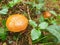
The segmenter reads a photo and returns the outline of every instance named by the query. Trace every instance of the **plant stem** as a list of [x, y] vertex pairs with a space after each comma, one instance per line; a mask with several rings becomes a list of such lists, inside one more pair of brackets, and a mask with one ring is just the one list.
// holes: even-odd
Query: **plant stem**
[[27, 10], [29, 19], [31, 19], [29, 9], [28, 5], [27, 7]]
[[16, 45], [18, 45], [19, 36], [21, 35], [20, 32], [16, 40]]
[[44, 39], [48, 37], [49, 37], [49, 35], [45, 35], [47, 36], [40, 38], [42, 39], [39, 39], [32, 43], [35, 43]]

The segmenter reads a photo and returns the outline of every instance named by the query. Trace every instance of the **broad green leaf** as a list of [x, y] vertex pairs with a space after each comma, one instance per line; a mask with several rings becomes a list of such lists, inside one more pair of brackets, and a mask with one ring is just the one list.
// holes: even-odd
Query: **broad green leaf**
[[33, 27], [37, 27], [37, 25], [35, 21], [31, 20], [29, 20], [29, 24]]
[[8, 8], [2, 8], [4, 9], [0, 10], [0, 14], [7, 14], [8, 10]]
[[51, 10], [52, 11], [48, 11], [55, 16], [57, 16], [57, 15], [55, 11]]
[[31, 37], [33, 41], [34, 40], [38, 39], [41, 35], [41, 31], [40, 30], [32, 29], [31, 33]]
[[0, 28], [0, 39], [5, 40], [6, 38], [6, 33], [4, 29], [5, 28]]
[[51, 25], [47, 28], [47, 32], [48, 31], [57, 38], [59, 43], [60, 43], [60, 26], [55, 25]]
[[2, 20], [2, 24], [3, 26], [5, 31], [9, 31], [8, 30], [6, 26], [6, 20], [4, 19]]
[[48, 27], [48, 23], [46, 22], [42, 22], [39, 24], [39, 28], [42, 29], [46, 29]]

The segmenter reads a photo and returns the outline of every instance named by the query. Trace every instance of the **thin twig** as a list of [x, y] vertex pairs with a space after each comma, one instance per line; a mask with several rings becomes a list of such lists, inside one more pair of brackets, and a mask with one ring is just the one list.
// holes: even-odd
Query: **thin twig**
[[27, 6], [27, 11], [29, 19], [31, 19], [30, 15], [29, 6]]

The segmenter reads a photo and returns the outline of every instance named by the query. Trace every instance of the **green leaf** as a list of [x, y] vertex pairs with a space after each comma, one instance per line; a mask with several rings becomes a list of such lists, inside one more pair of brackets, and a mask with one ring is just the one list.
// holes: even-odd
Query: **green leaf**
[[9, 7], [12, 7], [18, 3], [22, 1], [23, 0], [13, 0], [8, 3]]
[[46, 22], [42, 22], [39, 24], [39, 28], [42, 29], [46, 29], [48, 27], [48, 23]]
[[32, 5], [33, 3], [29, 1], [25, 2], [25, 4]]
[[48, 11], [55, 16], [57, 16], [57, 15], [55, 11], [51, 10], [52, 11]]
[[57, 24], [60, 24], [60, 13], [56, 18]]
[[15, 5], [12, 0], [11, 3], [10, 1], [8, 5], [11, 7], [13, 7]]
[[44, 3], [39, 3], [41, 4], [34, 4], [36, 5], [36, 9], [40, 10], [44, 5]]
[[1, 3], [2, 0], [0, 0]]
[[36, 15], [40, 15], [41, 14], [40, 10], [36, 10]]
[[33, 27], [37, 27], [37, 25], [35, 21], [31, 20], [29, 20], [29, 24]]
[[6, 33], [4, 29], [5, 28], [0, 28], [0, 39], [5, 40], [6, 38]]
[[60, 43], [60, 26], [55, 25], [51, 25], [47, 28], [47, 32], [48, 31], [57, 38], [59, 43]]
[[[31, 2], [28, 1], [28, 2], [25, 2], [26, 4], [28, 4], [32, 6], [32, 8], [36, 8], [37, 10], [40, 10], [44, 6], [44, 1], [40, 1], [40, 0], [35, 0]], [[38, 2], [38, 4], [36, 2]], [[35, 1], [37, 1], [35, 2]]]
[[2, 20], [2, 24], [5, 28], [6, 26], [6, 20]]
[[8, 10], [7, 6], [5, 9], [4, 7], [1, 11], [0, 9], [0, 14], [7, 14]]
[[44, 0], [35, 0], [35, 1], [40, 3], [44, 3]]
[[39, 22], [44, 22], [44, 17], [41, 15], [39, 19]]
[[22, 0], [17, 1], [19, 0], [12, 0], [14, 3], [15, 4], [21, 1]]
[[57, 23], [55, 19], [50, 22], [55, 25], [57, 24]]
[[38, 39], [41, 35], [41, 31], [40, 30], [32, 29], [31, 33], [31, 37], [33, 41], [34, 40]]

